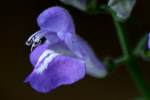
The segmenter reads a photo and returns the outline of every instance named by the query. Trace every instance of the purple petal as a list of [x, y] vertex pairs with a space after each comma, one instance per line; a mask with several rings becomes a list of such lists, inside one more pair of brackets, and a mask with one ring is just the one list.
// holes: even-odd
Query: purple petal
[[102, 63], [97, 57], [92, 49], [86, 42], [87, 41], [85, 41], [81, 38], [79, 36], [79, 42], [81, 47], [80, 48], [84, 49], [82, 50], [85, 57], [85, 61], [86, 65], [87, 73], [92, 76], [99, 78], [105, 77], [107, 75], [107, 71], [105, 65], [103, 64]]
[[62, 85], [72, 84], [73, 83], [81, 79], [85, 76], [85, 67], [84, 62], [78, 59], [75, 59], [71, 57], [60, 55], [61, 56], [57, 56], [53, 61], [48, 64], [48, 68], [41, 73], [39, 73], [37, 72], [38, 68], [34, 68], [33, 72], [29, 75], [25, 81], [25, 82], [29, 82], [35, 90], [41, 92], [45, 93], [50, 91]]
[[66, 10], [63, 8], [56, 6], [57, 7], [52, 7], [47, 9], [40, 14], [37, 19], [38, 24], [41, 29], [42, 30], [50, 32], [55, 32], [60, 38], [65, 37], [66, 34], [63, 33], [67, 33], [74, 34], [75, 32], [73, 21], [70, 15], [67, 10]]
[[37, 62], [40, 56], [49, 46], [48, 44], [44, 43], [45, 44], [40, 45], [33, 50], [30, 55], [30, 60], [33, 66], [36, 65]]
[[[34, 89], [39, 92], [44, 92], [42, 93], [48, 92], [62, 85], [72, 84], [73, 83], [81, 79], [85, 76], [85, 65], [84, 61], [80, 59], [73, 55], [69, 48], [67, 46], [63, 41], [60, 41], [52, 45], [50, 45], [47, 42], [42, 45], [40, 45], [31, 53], [30, 57], [31, 63], [35, 66], [33, 72], [26, 78], [25, 82], [29, 82]], [[50, 53], [46, 51], [51, 51], [51, 53]], [[41, 59], [40, 61], [38, 60]]]
[[68, 46], [72, 51], [73, 52], [80, 58], [83, 58], [84, 60], [86, 65], [87, 73], [92, 76], [99, 78], [101, 78], [105, 76], [106, 76], [107, 72], [104, 64], [102, 64], [98, 58], [96, 56], [92, 49], [83, 39], [76, 35], [76, 36], [69, 37], [71, 38], [70, 40], [66, 40], [66, 43]]
[[45, 32], [45, 37], [47, 42], [49, 45], [50, 46], [61, 41], [62, 41], [55, 32], [49, 32], [45, 31], [44, 34]]

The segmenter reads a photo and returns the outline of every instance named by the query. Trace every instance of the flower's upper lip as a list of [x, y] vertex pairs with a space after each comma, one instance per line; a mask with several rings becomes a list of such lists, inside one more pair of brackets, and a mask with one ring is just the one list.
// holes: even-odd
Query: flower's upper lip
[[68, 35], [66, 34], [75, 34], [75, 30], [73, 22], [71, 17], [69, 13], [64, 9], [60, 7], [56, 6], [54, 7], [49, 8], [40, 14], [37, 19], [38, 26], [40, 27], [40, 31], [35, 32], [31, 37], [29, 37], [28, 41], [27, 39], [26, 45], [30, 46], [31, 44], [31, 52], [33, 48], [37, 47], [40, 43], [40, 39], [43, 37], [44, 37], [50, 42], [54, 42], [51, 39], [47, 38], [51, 32], [54, 33], [52, 32], [56, 33], [56, 35], [59, 39], [64, 40], [64, 37], [68, 39], [67, 37]]
[[52, 32], [57, 32], [55, 33], [61, 32], [65, 33], [67, 32], [71, 33], [75, 33], [75, 28], [72, 18], [66, 9], [56, 6], [54, 7], [52, 7], [47, 9], [40, 14], [37, 19], [38, 26], [39, 26], [41, 30], [44, 30]]

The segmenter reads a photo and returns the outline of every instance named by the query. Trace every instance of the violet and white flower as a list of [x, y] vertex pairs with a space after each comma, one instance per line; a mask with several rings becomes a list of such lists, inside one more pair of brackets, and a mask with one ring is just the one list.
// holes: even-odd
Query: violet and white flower
[[[67, 85], [72, 84], [76, 82], [84, 77], [86, 73], [95, 77], [101, 78], [102, 77], [106, 76], [107, 71], [106, 70], [104, 65], [99, 62], [99, 61], [92, 50], [89, 46], [82, 38], [77, 35], [75, 31], [75, 27], [72, 19], [68, 11], [63, 8], [56, 6], [57, 7], [52, 7], [47, 9], [40, 14], [37, 19], [38, 25], [40, 28], [40, 30], [36, 32], [27, 40], [26, 44], [32, 46], [32, 49], [35, 48], [31, 53], [30, 56], [30, 60], [32, 64], [34, 67], [33, 72], [26, 78], [25, 82], [28, 82], [36, 91], [44, 93], [48, 92], [62, 85]], [[42, 38], [46, 39], [44, 43], [40, 42]]]
[[126, 20], [130, 15], [134, 6], [135, 6], [136, 2], [136, 0], [110, 0], [108, 1], [108, 5], [113, 11], [114, 9], [114, 13], [115, 11], [117, 16], [120, 20]]

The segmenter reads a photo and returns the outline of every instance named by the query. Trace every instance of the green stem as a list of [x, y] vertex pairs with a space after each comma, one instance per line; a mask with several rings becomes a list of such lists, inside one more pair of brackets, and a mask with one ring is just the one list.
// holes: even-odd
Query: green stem
[[148, 84], [145, 82], [144, 77], [137, 62], [137, 60], [132, 51], [131, 47], [130, 47], [126, 32], [124, 30], [121, 23], [116, 19], [116, 17], [115, 13], [111, 11], [111, 14], [113, 18], [115, 26], [117, 31], [121, 46], [122, 46], [123, 53], [126, 58], [127, 56], [126, 62], [128, 71], [129, 71], [139, 90], [142, 94], [146, 100], [150, 100], [150, 90]]
[[126, 59], [123, 55], [123, 57], [118, 58], [114, 60], [114, 64], [117, 65], [123, 64], [126, 60]]
[[135, 56], [136, 55], [139, 55], [144, 52], [145, 48], [146, 48], [148, 39], [148, 35], [146, 33], [140, 40], [138, 44], [137, 45], [137, 46], [134, 51]]
[[115, 70], [118, 66], [118, 65], [123, 64], [126, 60], [126, 58], [124, 57], [120, 57], [116, 59], [112, 59], [108, 57], [106, 58], [105, 58], [103, 63], [105, 63], [107, 67], [109, 72], [111, 72]]

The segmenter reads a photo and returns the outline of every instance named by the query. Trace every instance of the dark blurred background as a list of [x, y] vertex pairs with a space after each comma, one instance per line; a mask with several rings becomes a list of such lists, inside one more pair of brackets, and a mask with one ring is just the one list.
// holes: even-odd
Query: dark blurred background
[[[23, 82], [25, 78], [32, 70], [32, 66], [30, 63], [29, 59], [30, 47], [25, 46], [25, 42], [30, 35], [39, 29], [36, 23], [36, 17], [45, 9], [54, 5], [58, 5], [63, 6], [69, 10], [74, 19], [77, 31], [78, 34], [88, 41], [95, 51], [98, 57], [102, 59], [107, 56], [113, 57], [117, 57], [121, 55], [121, 50], [114, 27], [111, 17], [105, 14], [100, 14], [96, 16], [89, 15], [82, 12], [74, 8], [65, 5], [56, 0], [4, 0], [0, 2], [0, 36], [1, 34], [0, 43], [0, 100], [131, 100], [131, 98], [135, 97], [140, 95], [135, 85], [126, 69], [124, 65], [119, 66], [115, 71], [111, 73], [104, 79], [96, 79], [92, 77], [88, 76], [84, 79], [70, 86], [63, 86], [47, 94], [40, 94], [35, 91], [28, 85]], [[128, 31], [129, 40], [134, 48], [139, 38], [144, 35], [144, 32], [150, 31], [150, 15], [149, 8], [150, 0], [138, 0], [132, 15], [138, 22], [134, 22], [130, 19], [126, 24]], [[147, 63], [139, 59], [139, 63], [141, 64], [141, 69], [144, 74], [146, 80], [150, 83], [149, 79], [150, 75], [150, 69], [149, 67], [150, 63]], [[108, 1], [106, 0], [99, 0], [99, 3], [104, 4]]]

